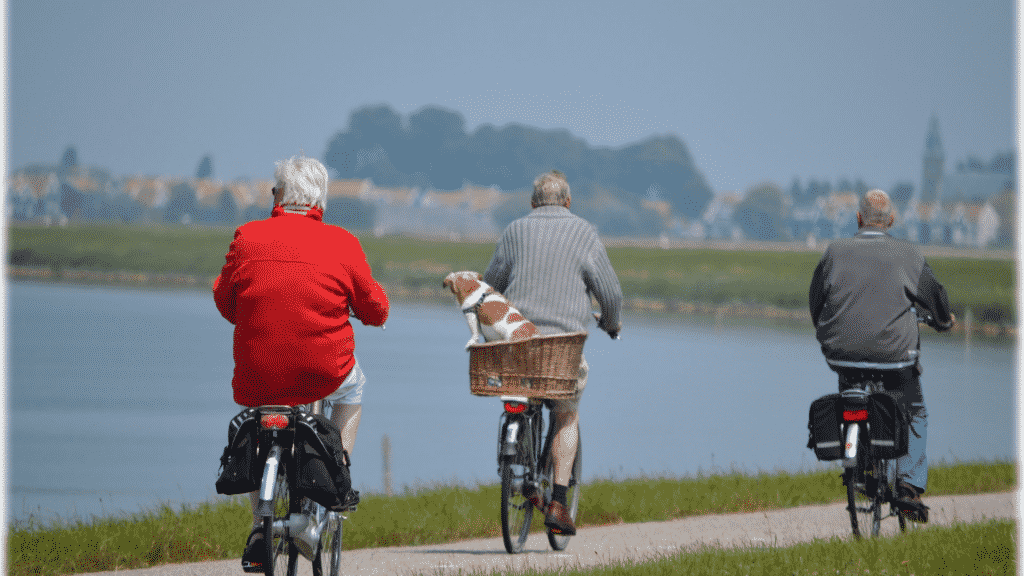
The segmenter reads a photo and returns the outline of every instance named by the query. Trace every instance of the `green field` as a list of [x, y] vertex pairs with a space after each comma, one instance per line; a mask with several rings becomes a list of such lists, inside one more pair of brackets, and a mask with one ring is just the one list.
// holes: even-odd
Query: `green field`
[[[678, 249], [611, 247], [607, 251], [627, 297], [715, 305], [731, 303], [806, 310], [809, 281], [820, 255], [816, 252], [748, 250]], [[8, 232], [8, 263], [15, 266], [48, 268], [56, 272], [67, 270], [118, 271], [188, 274], [197, 277], [204, 286], [218, 273], [234, 229], [175, 226], [139, 227], [104, 225], [60, 227], [9, 227]], [[492, 243], [444, 242], [406, 238], [361, 236], [361, 241], [376, 278], [388, 287], [402, 287], [408, 292], [439, 295], [441, 279], [453, 270], [485, 270], [495, 247]], [[967, 308], [978, 321], [1015, 324], [1015, 262], [1010, 259], [931, 257], [929, 262], [947, 289], [954, 311], [962, 319]]]
[[[9, 528], [7, 543], [8, 575], [50, 575], [140, 567], [168, 563], [240, 557], [251, 521], [247, 497], [224, 498], [214, 502], [172, 510], [170, 506], [128, 518], [69, 519], [62, 523], [25, 522]], [[846, 496], [836, 467], [824, 467], [806, 473], [715, 474], [681, 478], [643, 478], [623, 480], [596, 480], [583, 485], [578, 525], [582, 527], [627, 522], [657, 521], [698, 515], [765, 510], [842, 501]], [[441, 543], [473, 538], [501, 536], [498, 521], [499, 486], [438, 486], [407, 490], [392, 497], [368, 493], [345, 525], [345, 549]], [[968, 494], [1014, 490], [1017, 482], [1016, 464], [1008, 462], [938, 464], [929, 468], [929, 495]], [[535, 514], [534, 530], [543, 530], [541, 517]]]

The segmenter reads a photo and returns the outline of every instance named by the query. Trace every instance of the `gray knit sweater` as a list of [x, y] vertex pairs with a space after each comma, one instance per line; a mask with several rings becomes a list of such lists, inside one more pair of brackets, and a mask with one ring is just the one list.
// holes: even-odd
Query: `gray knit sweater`
[[591, 294], [598, 301], [601, 311], [600, 328], [606, 331], [619, 328], [622, 293], [620, 284], [594, 227], [562, 206], [542, 206], [532, 210], [530, 214], [511, 223], [504, 231], [483, 279], [500, 292], [545, 334], [584, 331], [591, 318]]

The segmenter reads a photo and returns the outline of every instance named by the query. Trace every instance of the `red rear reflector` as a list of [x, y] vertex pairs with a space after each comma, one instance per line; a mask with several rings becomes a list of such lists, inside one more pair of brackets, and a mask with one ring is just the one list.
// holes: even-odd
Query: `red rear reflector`
[[843, 421], [866, 421], [868, 418], [868, 412], [865, 408], [860, 410], [843, 410]]
[[514, 414], [518, 414], [524, 412], [527, 408], [526, 404], [515, 402], [504, 402], [504, 408], [506, 412]]
[[283, 429], [287, 428], [289, 419], [287, 415], [279, 414], [266, 414], [261, 417], [261, 424], [263, 428], [270, 429]]

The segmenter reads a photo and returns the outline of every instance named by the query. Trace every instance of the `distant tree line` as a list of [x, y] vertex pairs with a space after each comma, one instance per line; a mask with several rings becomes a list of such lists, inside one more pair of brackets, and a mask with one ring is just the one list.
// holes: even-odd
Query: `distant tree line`
[[467, 134], [462, 114], [430, 105], [404, 118], [386, 105], [359, 108], [351, 114], [348, 127], [331, 138], [323, 160], [341, 178], [368, 178], [381, 187], [418, 187], [422, 189], [456, 190], [468, 183], [515, 193], [494, 214], [499, 227], [529, 211], [527, 191], [537, 175], [555, 168], [565, 173], [573, 190], [573, 210], [590, 220], [605, 234], [650, 234], [661, 229], [659, 214], [643, 205], [645, 199], [666, 201], [675, 213], [692, 219], [700, 215], [714, 193], [694, 162], [685, 144], [675, 136], [653, 136], [641, 142], [619, 148], [594, 148], [564, 129], [545, 130], [513, 123], [499, 128], [486, 124]]

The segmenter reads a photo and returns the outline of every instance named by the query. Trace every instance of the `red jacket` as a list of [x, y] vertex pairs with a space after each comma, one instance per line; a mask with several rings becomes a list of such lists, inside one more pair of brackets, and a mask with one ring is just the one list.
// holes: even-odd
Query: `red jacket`
[[214, 300], [220, 313], [235, 326], [233, 341], [235, 367], [232, 383], [235, 403], [247, 406], [272, 404], [291, 405], [309, 403], [329, 395], [342, 383], [354, 365], [354, 338], [349, 309], [366, 325], [382, 326], [388, 317], [389, 305], [385, 292], [373, 278], [364, 253], [357, 238], [342, 228], [322, 223], [322, 212], [314, 207], [305, 214], [287, 213], [279, 206], [274, 208], [269, 219], [247, 223], [238, 228], [226, 256], [226, 262], [213, 287]]

